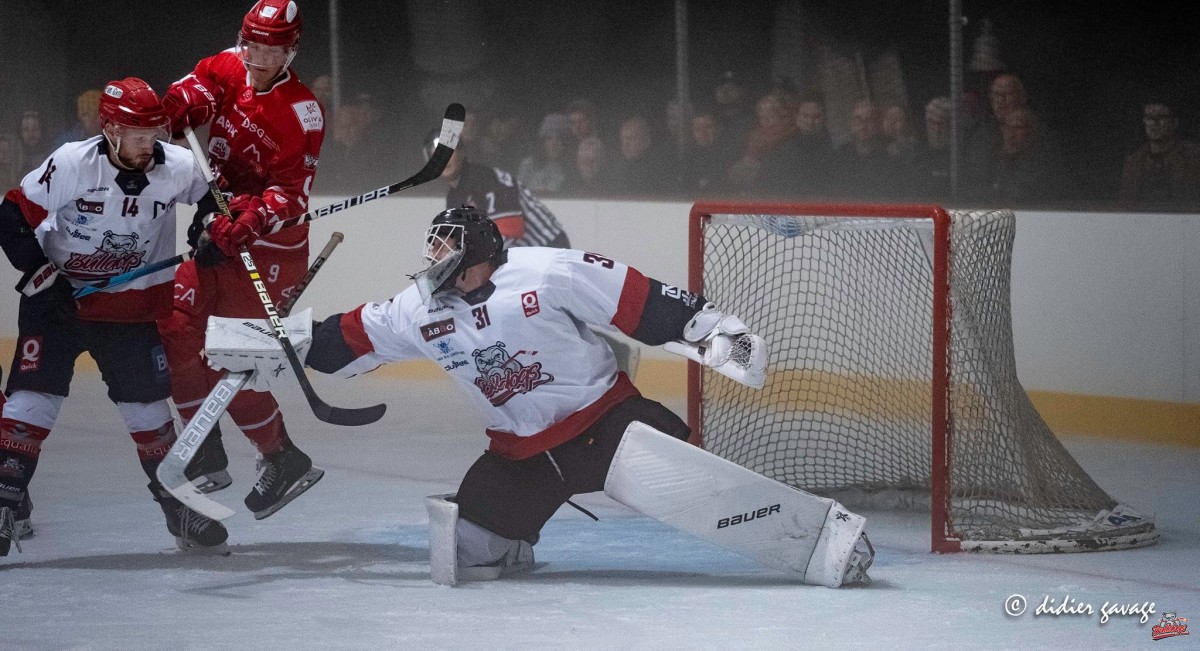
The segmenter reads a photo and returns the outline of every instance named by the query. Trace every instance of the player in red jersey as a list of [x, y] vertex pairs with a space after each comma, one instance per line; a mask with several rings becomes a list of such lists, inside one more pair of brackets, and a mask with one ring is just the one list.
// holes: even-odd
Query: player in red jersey
[[[263, 306], [237, 254], [240, 247], [247, 245], [273, 301], [278, 304], [304, 276], [308, 259], [308, 225], [300, 225], [269, 236], [263, 235], [275, 222], [306, 213], [324, 133], [323, 108], [291, 67], [303, 24], [294, 0], [258, 0], [245, 16], [235, 47], [199, 61], [192, 72], [169, 87], [163, 101], [177, 136], [185, 127], [211, 126], [206, 149], [221, 187], [232, 195], [229, 204], [234, 222], [217, 215], [200, 216], [189, 231], [189, 242], [197, 251], [196, 259], [180, 266], [176, 273], [173, 315], [159, 322], [170, 365], [173, 399], [183, 421], [191, 419], [219, 376], [204, 364], [201, 354], [207, 316], [263, 317]], [[242, 391], [227, 411], [262, 455], [259, 478], [244, 503], [258, 518], [267, 517], [316, 481], [300, 482], [321, 472], [289, 439], [278, 404], [269, 392]], [[203, 468], [207, 480], [199, 486], [206, 491], [220, 490], [231, 483], [218, 429], [213, 430], [191, 466]]]

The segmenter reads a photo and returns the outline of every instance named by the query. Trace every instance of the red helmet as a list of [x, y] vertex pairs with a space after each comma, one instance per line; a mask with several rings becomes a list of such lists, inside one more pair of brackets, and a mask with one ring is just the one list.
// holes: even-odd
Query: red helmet
[[241, 40], [269, 46], [295, 46], [298, 41], [302, 25], [297, 4], [294, 0], [258, 0], [244, 18], [240, 34]]
[[102, 126], [110, 123], [133, 128], [169, 128], [170, 121], [160, 100], [155, 92], [144, 80], [134, 77], [129, 77], [124, 79], [110, 82], [103, 90], [99, 105], [99, 113]]

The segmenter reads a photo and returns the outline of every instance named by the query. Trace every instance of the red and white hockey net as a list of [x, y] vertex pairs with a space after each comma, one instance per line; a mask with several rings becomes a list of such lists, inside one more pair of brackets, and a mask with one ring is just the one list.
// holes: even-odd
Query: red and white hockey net
[[756, 391], [691, 363], [689, 371], [689, 423], [703, 448], [782, 482], [866, 508], [901, 505], [931, 509], [934, 551], [1054, 552], [1126, 548], [1153, 544], [1159, 536], [1153, 521], [1108, 497], [1062, 446], [1033, 407], [1017, 378], [1010, 315], [1010, 266], [1016, 219], [1011, 211], [947, 211], [934, 206], [696, 204], [690, 217], [690, 287], [743, 320], [769, 344], [771, 363], [765, 388]]

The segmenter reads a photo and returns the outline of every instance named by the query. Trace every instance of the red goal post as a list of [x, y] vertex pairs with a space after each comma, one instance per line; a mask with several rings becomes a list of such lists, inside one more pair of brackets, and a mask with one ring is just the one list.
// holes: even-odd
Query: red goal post
[[1154, 543], [1159, 536], [1153, 520], [1113, 500], [1088, 477], [1036, 413], [1016, 378], [1009, 305], [1011, 254], [1016, 219], [1011, 211], [948, 210], [936, 205], [847, 204], [696, 203], [689, 218], [689, 287], [742, 319], [767, 341], [772, 359], [765, 388], [759, 393], [690, 362], [688, 370], [688, 419], [694, 442], [721, 456], [793, 486], [869, 508], [907, 506], [930, 510], [932, 551], [1054, 552], [1135, 547]]

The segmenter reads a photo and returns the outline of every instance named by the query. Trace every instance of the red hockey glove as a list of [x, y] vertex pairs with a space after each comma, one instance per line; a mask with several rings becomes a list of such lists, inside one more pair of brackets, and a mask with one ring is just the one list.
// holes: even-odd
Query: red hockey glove
[[236, 217], [233, 222], [223, 217], [218, 217], [209, 225], [209, 232], [213, 241], [222, 252], [230, 256], [236, 256], [242, 246], [249, 246], [259, 237], [269, 221], [270, 213], [266, 204], [261, 197], [250, 195], [239, 195], [229, 201], [230, 213]]
[[162, 103], [169, 119], [173, 133], [181, 133], [184, 127], [196, 128], [210, 121], [217, 110], [217, 101], [211, 89], [216, 87], [212, 81], [189, 75], [171, 85], [163, 97]]

